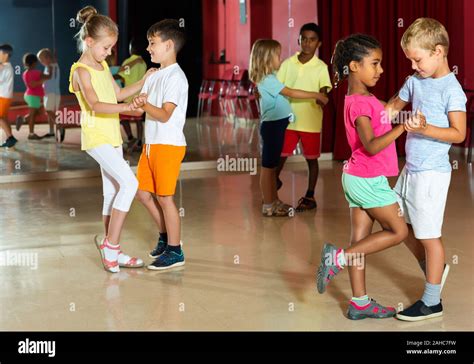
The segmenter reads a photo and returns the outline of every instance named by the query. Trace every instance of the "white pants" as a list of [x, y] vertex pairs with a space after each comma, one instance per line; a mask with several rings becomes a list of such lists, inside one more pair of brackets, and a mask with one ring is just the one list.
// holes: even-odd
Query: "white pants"
[[105, 144], [86, 151], [86, 152], [100, 164], [103, 184], [103, 215], [110, 216], [113, 208], [121, 211], [128, 212], [132, 203], [138, 188], [138, 182], [130, 167], [124, 159], [122, 147], [114, 147], [111, 145]]

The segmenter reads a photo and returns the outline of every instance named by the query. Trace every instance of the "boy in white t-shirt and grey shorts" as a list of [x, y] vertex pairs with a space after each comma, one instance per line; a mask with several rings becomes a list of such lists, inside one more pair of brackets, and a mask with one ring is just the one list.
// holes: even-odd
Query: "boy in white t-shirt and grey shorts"
[[406, 144], [406, 164], [401, 173], [394, 189], [398, 196], [399, 204], [409, 227], [409, 235], [405, 243], [417, 259], [426, 276], [425, 289], [421, 299], [395, 316], [399, 319], [406, 321], [418, 321], [441, 316], [443, 312], [440, 295], [450, 267], [445, 262], [445, 252], [441, 238], [444, 213], [451, 176], [451, 166], [448, 153], [452, 143], [461, 143], [466, 137], [466, 97], [456, 77], [451, 71], [448, 64], [449, 36], [444, 26], [435, 19], [419, 18], [405, 32], [401, 41], [402, 48], [406, 56], [411, 62], [415, 74], [408, 78], [396, 97], [389, 102], [386, 109], [392, 114], [396, 114], [410, 102], [412, 106], [412, 112], [420, 111], [419, 120], [424, 127], [416, 130], [410, 121], [404, 124], [408, 133]]

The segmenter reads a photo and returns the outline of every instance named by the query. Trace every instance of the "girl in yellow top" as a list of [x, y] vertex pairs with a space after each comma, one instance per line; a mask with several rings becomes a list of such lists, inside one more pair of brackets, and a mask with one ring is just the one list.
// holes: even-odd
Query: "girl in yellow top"
[[117, 41], [118, 35], [118, 27], [109, 17], [98, 14], [96, 9], [91, 6], [87, 6], [78, 12], [76, 20], [83, 24], [77, 36], [82, 55], [78, 61], [71, 66], [69, 90], [76, 95], [81, 108], [81, 129], [82, 149], [98, 162], [101, 168], [104, 200], [103, 207], [103, 220], [105, 227], [105, 237], [100, 241], [96, 236], [96, 243], [99, 249], [104, 267], [107, 271], [115, 273], [119, 271], [119, 267], [143, 267], [143, 260], [136, 258], [132, 258], [120, 251], [120, 235], [125, 218], [137, 191], [138, 185], [137, 180], [129, 166], [123, 158], [122, 143], [119, 120], [119, 113], [134, 113], [133, 105], [116, 103], [140, 91], [146, 78], [154, 69], [149, 70], [142, 80], [122, 89], [115, 83], [105, 61]]

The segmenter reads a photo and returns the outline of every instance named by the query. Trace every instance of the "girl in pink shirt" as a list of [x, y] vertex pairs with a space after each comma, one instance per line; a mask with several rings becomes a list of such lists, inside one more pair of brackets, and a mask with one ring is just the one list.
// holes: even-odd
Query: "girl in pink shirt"
[[[348, 78], [348, 92], [345, 98], [344, 115], [347, 138], [352, 151], [350, 159], [344, 166], [342, 181], [344, 192], [350, 208], [351, 224], [351, 235], [350, 246], [344, 250], [328, 243], [324, 245], [321, 256], [321, 262], [317, 274], [317, 288], [320, 293], [324, 292], [329, 282], [346, 266], [348, 267], [353, 295], [347, 313], [348, 319], [357, 320], [367, 318], [383, 318], [392, 317], [397, 313], [393, 307], [385, 307], [368, 298], [365, 285], [365, 256], [381, 251], [398, 244], [406, 238], [408, 231], [404, 218], [400, 215], [396, 195], [389, 185], [386, 177], [398, 175], [398, 163], [394, 140], [404, 132], [404, 125], [400, 124], [392, 128], [390, 118], [386, 117], [384, 106], [368, 89], [375, 86], [383, 71], [381, 66], [382, 51], [377, 40], [367, 35], [355, 34], [337, 42], [332, 61], [335, 74], [336, 84], [344, 79]], [[382, 226], [382, 231], [372, 233], [374, 220]]]
[[28, 139], [33, 140], [38, 140], [42, 138], [34, 133], [34, 126], [36, 117], [39, 115], [41, 108], [41, 104], [44, 93], [43, 83], [52, 76], [44, 74], [40, 71], [35, 69], [36, 65], [39, 62], [35, 54], [28, 53], [23, 56], [23, 63], [26, 70], [25, 71], [22, 76], [26, 89], [24, 96], [24, 99], [28, 106], [29, 110], [29, 114], [25, 116], [21, 116], [17, 117], [16, 127], [18, 131], [25, 121], [25, 117], [28, 121], [29, 129], [29, 134]]

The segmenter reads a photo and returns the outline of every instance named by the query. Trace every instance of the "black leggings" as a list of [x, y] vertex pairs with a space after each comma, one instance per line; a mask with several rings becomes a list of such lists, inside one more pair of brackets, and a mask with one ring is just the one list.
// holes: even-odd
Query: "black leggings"
[[266, 168], [274, 168], [278, 166], [284, 142], [285, 132], [289, 122], [289, 118], [287, 117], [279, 120], [265, 121], [261, 122], [260, 132], [262, 141], [262, 166]]

